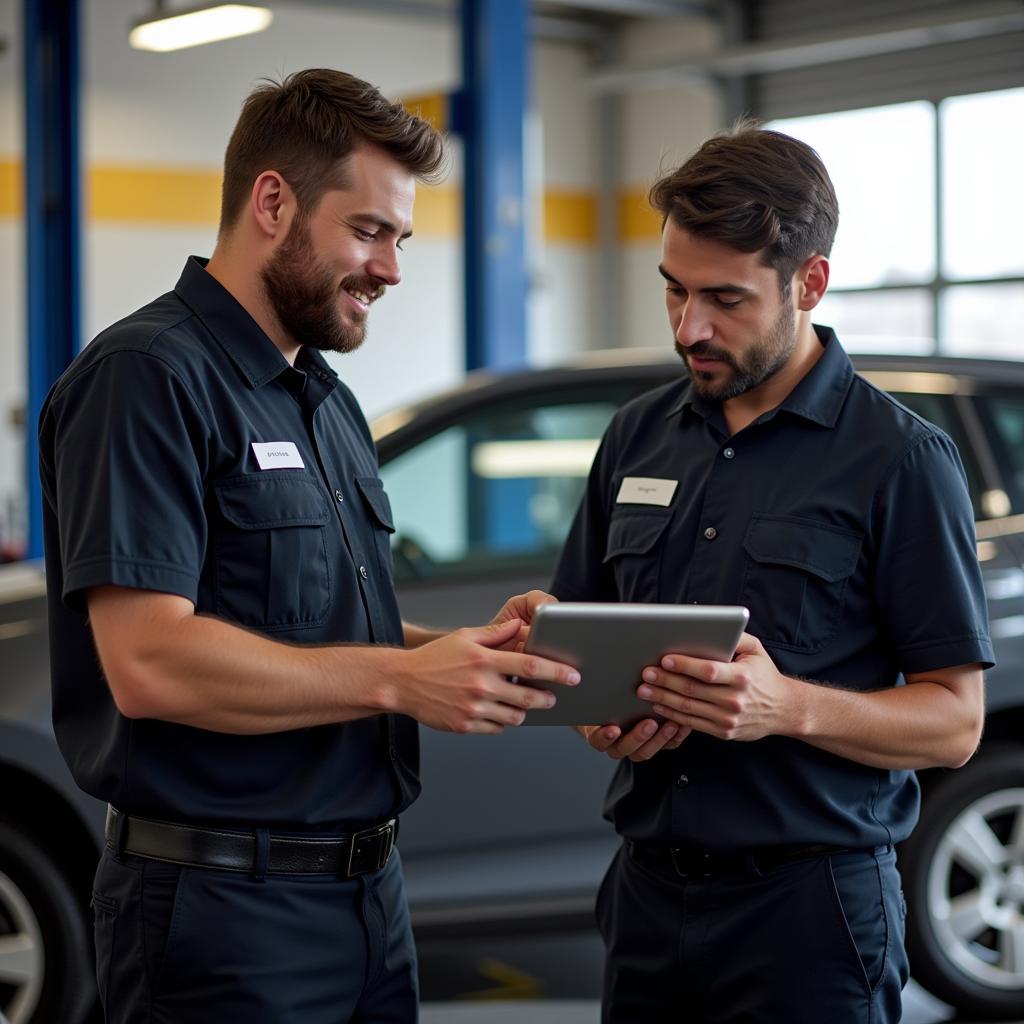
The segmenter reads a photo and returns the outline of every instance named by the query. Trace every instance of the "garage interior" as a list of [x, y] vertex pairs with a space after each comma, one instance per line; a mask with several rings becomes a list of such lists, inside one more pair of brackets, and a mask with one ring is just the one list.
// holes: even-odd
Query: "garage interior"
[[[814, 145], [833, 174], [842, 213], [830, 289], [815, 320], [832, 326], [868, 376], [943, 426], [966, 451], [990, 609], [1003, 645], [984, 751], [934, 844], [954, 877], [956, 812], [985, 810], [1001, 859], [987, 876], [1006, 923], [985, 938], [942, 932], [977, 998], [968, 1017], [916, 976], [907, 992], [904, 1020], [911, 1024], [980, 1020], [985, 1005], [1024, 1014], [1024, 412], [1024, 191], [1024, 3], [1005, 0], [264, 0], [272, 19], [259, 32], [166, 53], [132, 47], [132, 26], [194, 5], [152, 0], [0, 0], [0, 562], [0, 666], [0, 1011], [14, 1024], [40, 1024], [41, 933], [23, 885], [4, 872], [6, 843], [24, 863], [26, 836], [47, 856], [44, 883], [67, 891], [73, 941], [84, 944], [88, 880], [102, 822], [82, 804], [52, 747], [48, 707], [39, 692], [46, 640], [39, 579], [43, 529], [35, 425], [52, 382], [97, 332], [171, 287], [187, 254], [209, 255], [216, 240], [222, 149], [244, 96], [263, 78], [313, 66], [341, 68], [366, 79], [447, 133], [449, 176], [417, 193], [415, 234], [403, 256], [403, 282], [374, 313], [365, 346], [329, 361], [356, 394], [393, 466], [385, 480], [399, 520], [394, 549], [401, 607], [430, 609], [462, 568], [464, 550], [488, 545], [489, 566], [562, 539], [567, 490], [523, 485], [513, 472], [475, 468], [474, 486], [537, 517], [530, 529], [482, 513], [462, 524], [451, 493], [417, 504], [450, 471], [408, 452], [438, 436], [471, 406], [427, 408], [441, 396], [534, 371], [522, 394], [572, 387], [562, 368], [592, 374], [594, 424], [655, 377], [638, 368], [672, 354], [658, 268], [661, 224], [645, 201], [652, 180], [744, 114]], [[420, 934], [425, 1022], [596, 1021], [601, 946], [581, 900], [544, 904], [558, 925], [545, 933], [527, 911], [536, 877], [556, 877], [565, 852], [598, 862], [614, 848], [600, 818], [601, 778], [586, 795], [593, 835], [550, 834], [543, 858], [499, 899], [506, 915], [493, 927], [444, 916], [441, 896], [456, 875], [488, 894], [487, 858], [449, 863], [427, 843], [422, 856]], [[509, 386], [492, 399], [508, 418], [482, 432], [473, 456], [509, 457], [498, 431], [527, 444], [534, 438]], [[602, 427], [581, 420], [558, 452], [574, 480], [589, 466]], [[87, 990], [58, 1024], [101, 1020]], [[27, 824], [41, 805], [66, 826], [42, 831]], [[538, 556], [514, 578], [541, 582], [551, 563]], [[996, 378], [985, 360], [1018, 365], [1020, 376]], [[469, 608], [481, 595], [470, 587], [458, 597]], [[422, 434], [400, 434], [418, 415]]]

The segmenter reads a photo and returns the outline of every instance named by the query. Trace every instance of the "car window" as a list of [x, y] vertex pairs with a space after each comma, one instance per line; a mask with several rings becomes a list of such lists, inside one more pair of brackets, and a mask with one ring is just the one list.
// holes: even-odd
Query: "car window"
[[979, 397], [977, 405], [980, 417], [987, 431], [996, 461], [1006, 489], [1010, 513], [1018, 514], [1024, 512], [1024, 393], [1003, 391], [990, 393]]
[[495, 572], [503, 567], [551, 566], [572, 523], [598, 443], [613, 413], [633, 391], [623, 388], [587, 399], [545, 402], [528, 396], [482, 409], [430, 436], [384, 465], [380, 471], [394, 511], [396, 531], [392, 539], [396, 580]]

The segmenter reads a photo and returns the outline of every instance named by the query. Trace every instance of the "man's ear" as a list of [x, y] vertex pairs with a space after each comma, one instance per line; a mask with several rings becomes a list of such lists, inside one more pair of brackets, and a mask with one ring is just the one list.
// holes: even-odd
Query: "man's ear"
[[269, 240], [278, 240], [286, 235], [294, 218], [296, 207], [295, 196], [287, 182], [279, 172], [269, 170], [261, 173], [254, 182], [250, 200], [250, 207], [254, 222], [258, 230]]
[[829, 283], [830, 267], [827, 257], [815, 253], [797, 271], [794, 277], [793, 289], [799, 310], [808, 311], [816, 307], [824, 296]]

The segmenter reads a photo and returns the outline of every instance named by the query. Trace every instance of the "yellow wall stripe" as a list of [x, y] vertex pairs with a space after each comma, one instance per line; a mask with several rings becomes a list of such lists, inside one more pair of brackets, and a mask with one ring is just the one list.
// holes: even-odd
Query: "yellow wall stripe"
[[[219, 219], [220, 171], [107, 164], [94, 164], [87, 174], [85, 197], [89, 220], [94, 222], [215, 227]], [[599, 213], [597, 196], [587, 190], [547, 189], [543, 198], [544, 238], [547, 242], [592, 246], [599, 240]], [[420, 237], [453, 237], [461, 232], [461, 190], [456, 186], [419, 187], [414, 216], [414, 230]], [[659, 217], [649, 209], [644, 189], [625, 189], [619, 197], [619, 241], [627, 243], [656, 241], [660, 234]], [[21, 161], [0, 159], [0, 218], [22, 217], [24, 208]]]
[[598, 204], [596, 196], [589, 192], [549, 189], [545, 192], [543, 201], [544, 217], [544, 237], [546, 241], [590, 245], [596, 243], [599, 235], [598, 216]]
[[651, 208], [647, 199], [647, 190], [642, 188], [624, 189], [620, 194], [618, 204], [618, 230], [620, 242], [630, 243], [659, 241], [661, 234], [660, 216]]
[[99, 221], [132, 222], [187, 225], [216, 225], [219, 219], [221, 173], [202, 170], [169, 170], [145, 167], [94, 165], [88, 177], [86, 208], [91, 219]]
[[0, 217], [8, 218], [21, 216], [24, 207], [23, 198], [23, 181], [22, 166], [19, 161], [0, 161]]

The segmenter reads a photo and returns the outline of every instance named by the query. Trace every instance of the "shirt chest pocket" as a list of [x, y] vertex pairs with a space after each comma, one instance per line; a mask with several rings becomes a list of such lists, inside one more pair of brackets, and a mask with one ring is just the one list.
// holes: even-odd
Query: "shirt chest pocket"
[[327, 502], [317, 481], [303, 471], [278, 470], [229, 478], [213, 485], [219, 515], [214, 540], [216, 612], [235, 622], [268, 630], [320, 625], [327, 616], [331, 603], [331, 576], [325, 533], [329, 517]]
[[672, 515], [671, 509], [642, 509], [616, 510], [609, 523], [607, 547], [603, 562], [612, 566], [620, 600], [632, 602], [657, 602], [661, 570], [661, 544]]
[[355, 483], [362, 497], [369, 514], [370, 527], [372, 531], [378, 571], [381, 578], [391, 580], [393, 573], [390, 539], [395, 530], [393, 516], [389, 498], [383, 488], [383, 481], [375, 477], [355, 477]]
[[804, 653], [820, 650], [834, 638], [839, 624], [848, 583], [856, 568], [863, 540], [859, 533], [800, 518], [754, 514], [743, 541], [746, 557], [741, 602], [751, 609], [750, 631], [764, 643]]

